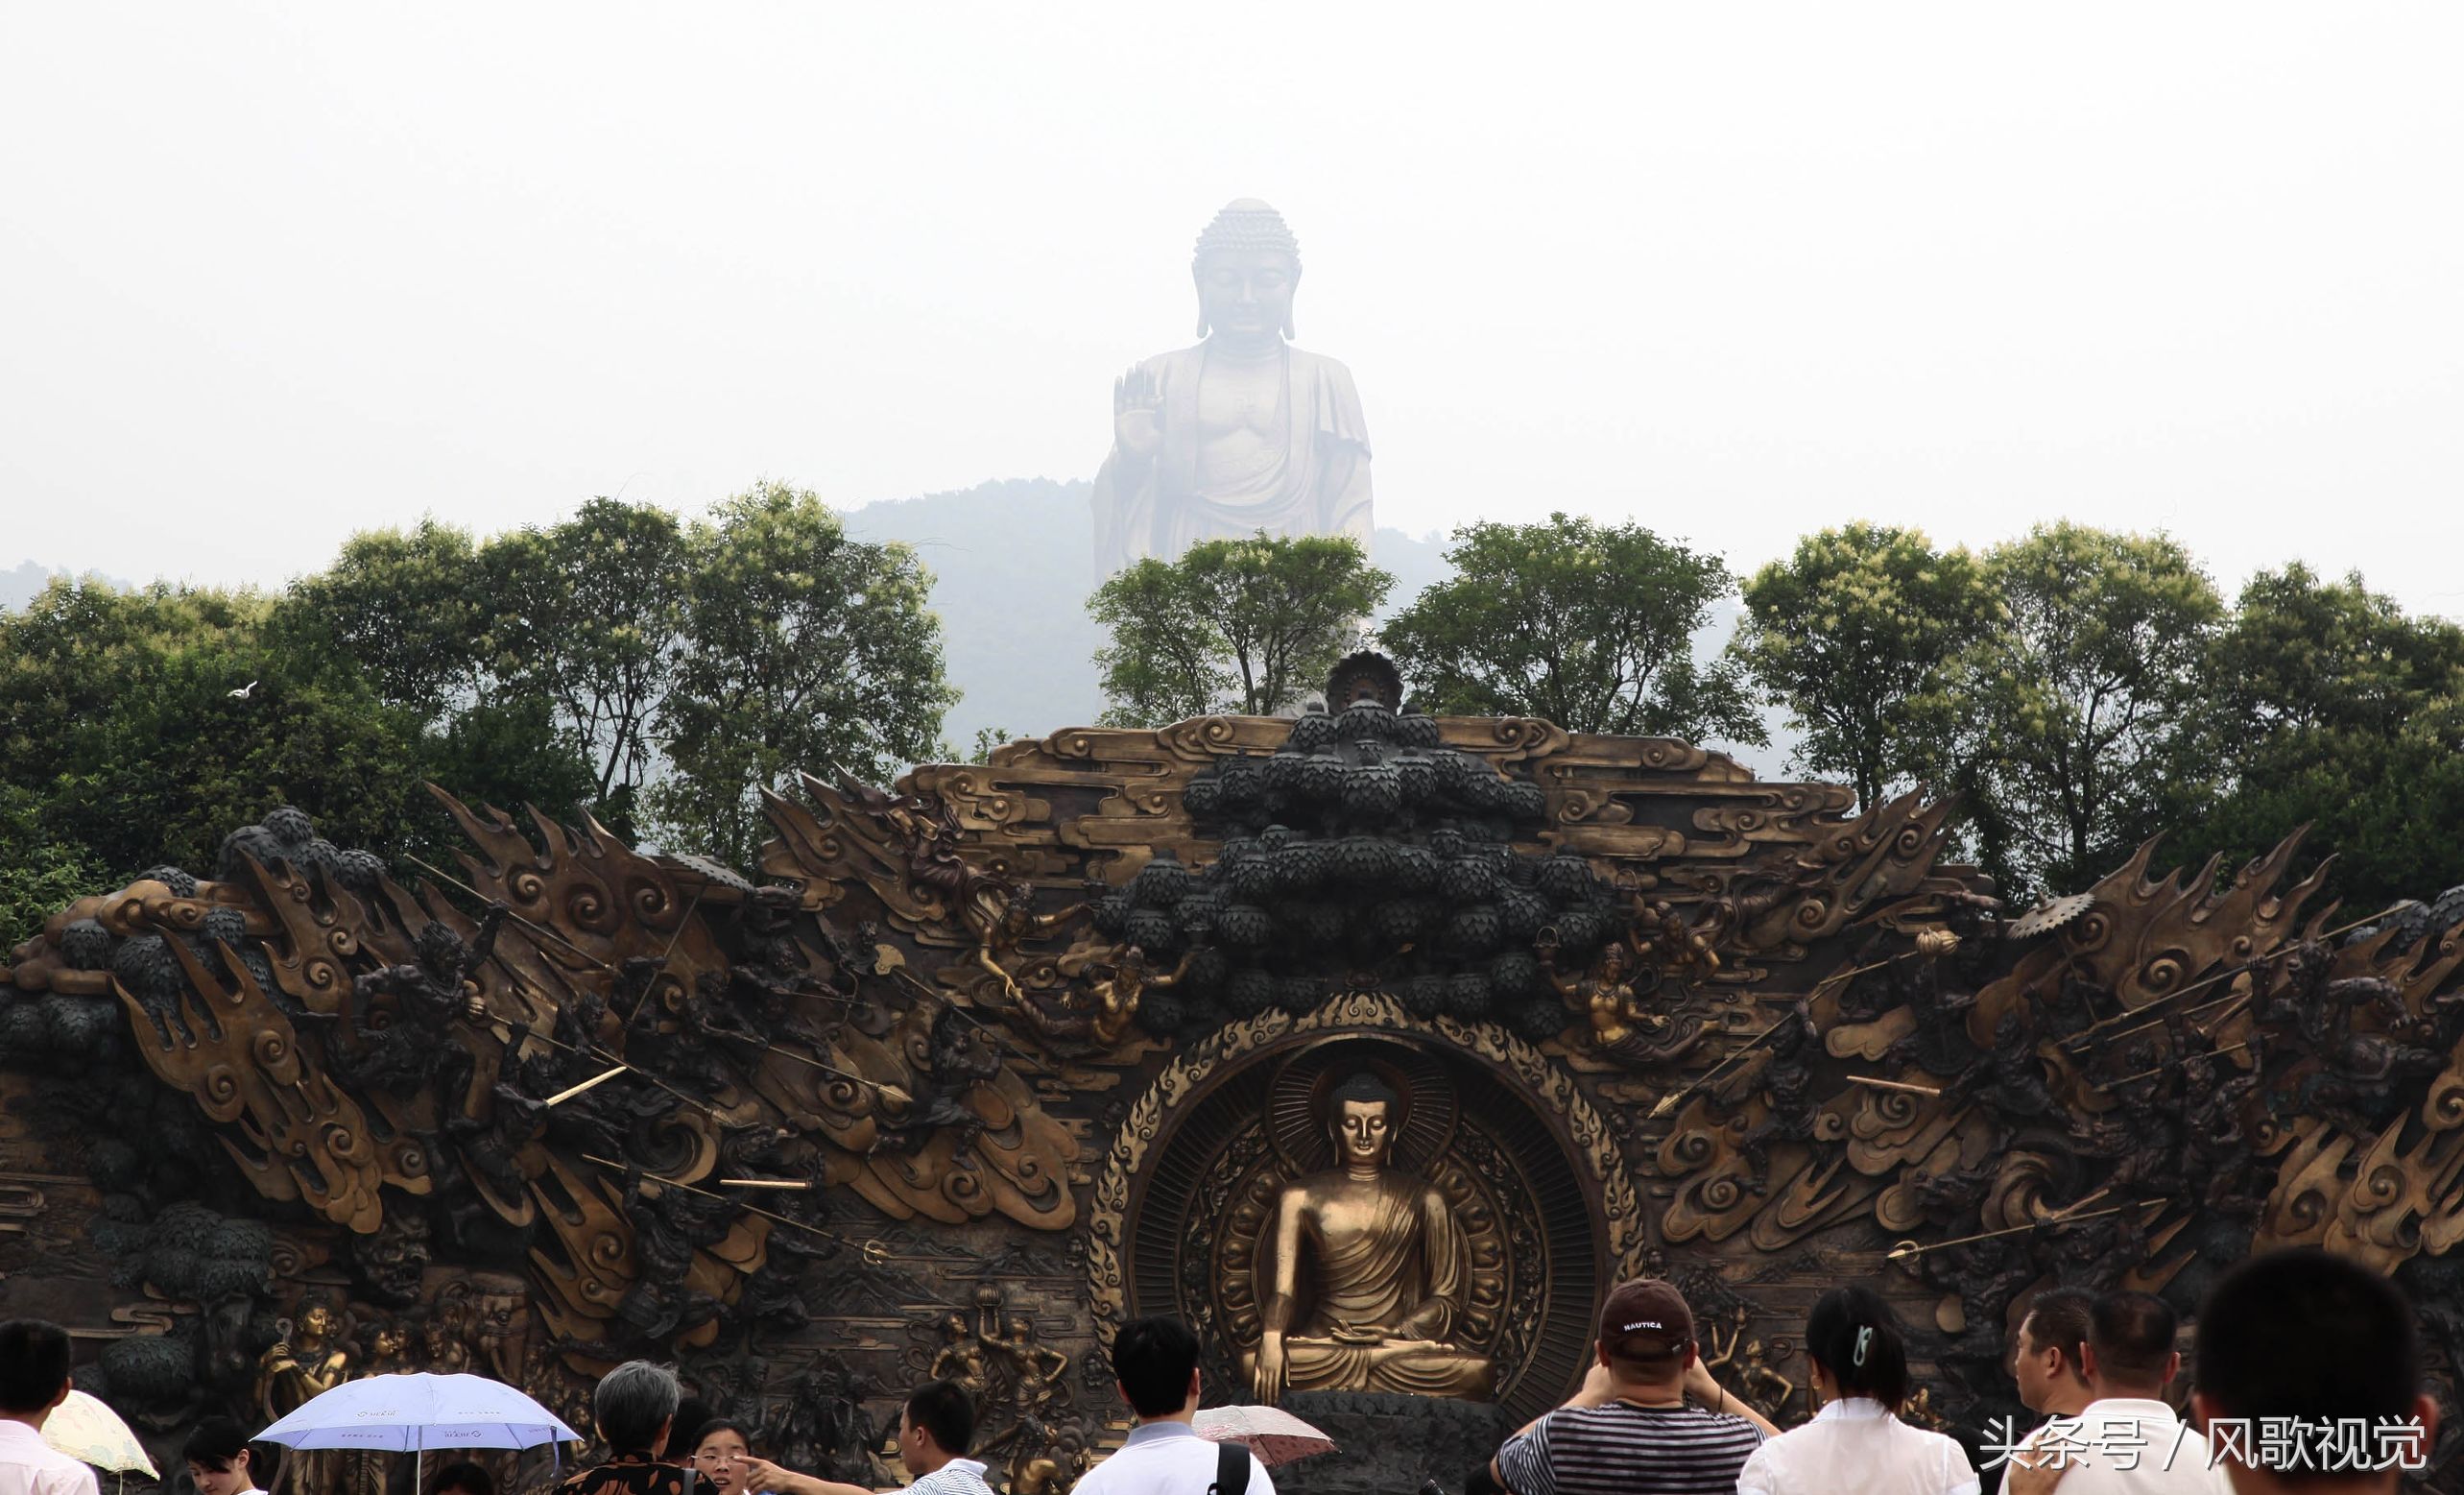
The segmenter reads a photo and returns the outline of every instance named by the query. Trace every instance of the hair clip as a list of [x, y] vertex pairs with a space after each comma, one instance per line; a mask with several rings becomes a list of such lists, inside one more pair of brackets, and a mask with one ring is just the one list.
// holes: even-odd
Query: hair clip
[[1874, 1332], [1872, 1326], [1858, 1328], [1852, 1357], [1852, 1365], [1860, 1367], [1864, 1364], [1867, 1353]]

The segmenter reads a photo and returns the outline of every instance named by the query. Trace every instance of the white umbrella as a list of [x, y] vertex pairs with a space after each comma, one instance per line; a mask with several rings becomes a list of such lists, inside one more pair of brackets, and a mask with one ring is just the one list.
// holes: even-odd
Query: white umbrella
[[581, 1436], [542, 1406], [515, 1387], [483, 1377], [466, 1374], [440, 1375], [425, 1372], [379, 1375], [347, 1382], [308, 1401], [258, 1435], [261, 1439], [300, 1449], [352, 1449], [415, 1452], [454, 1448], [528, 1448], [542, 1443], [578, 1441]]
[[1199, 1410], [1193, 1417], [1192, 1428], [1200, 1436], [1217, 1441], [1243, 1441], [1263, 1465], [1272, 1467], [1319, 1454], [1338, 1451], [1335, 1442], [1320, 1429], [1278, 1408], [1258, 1404]]
[[522, 1391], [500, 1382], [470, 1374], [441, 1375], [421, 1372], [380, 1375], [347, 1382], [310, 1400], [259, 1434], [260, 1439], [302, 1449], [350, 1448], [402, 1452], [465, 1447], [522, 1449], [548, 1442], [577, 1441], [581, 1435]]
[[108, 1405], [87, 1393], [71, 1388], [63, 1402], [47, 1415], [40, 1432], [43, 1441], [57, 1451], [102, 1469], [123, 1473], [135, 1469], [157, 1479], [160, 1475], [134, 1434]]

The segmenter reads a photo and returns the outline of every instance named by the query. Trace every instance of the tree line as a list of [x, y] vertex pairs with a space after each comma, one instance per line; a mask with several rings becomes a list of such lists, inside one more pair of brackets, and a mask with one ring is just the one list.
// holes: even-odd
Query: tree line
[[[1093, 593], [1110, 725], [1150, 726], [1214, 711], [1296, 711], [1340, 655], [1370, 641], [1393, 653], [1428, 711], [1542, 716], [1574, 730], [1762, 747], [1766, 711], [1784, 711], [1795, 740], [1791, 769], [1849, 784], [1863, 805], [1923, 784], [1964, 795], [1966, 848], [2018, 898], [2081, 886], [2167, 827], [2174, 858], [2225, 855], [2229, 871], [2305, 822], [2339, 855], [2338, 891], [2370, 908], [2464, 880], [2464, 630], [2295, 563], [2256, 576], [2231, 600], [2176, 542], [2054, 522], [1977, 554], [1883, 524], [1825, 529], [1752, 575], [1642, 527], [1556, 515], [1537, 523], [1474, 522], [1452, 536], [1452, 572], [1368, 634], [1394, 583], [1347, 538], [1224, 540], [1127, 568]], [[159, 864], [210, 868], [222, 835], [285, 802], [306, 808], [336, 842], [436, 858], [457, 840], [422, 780], [484, 802], [594, 817], [628, 838], [750, 867], [762, 835], [758, 793], [833, 765], [885, 783], [913, 761], [958, 756], [939, 735], [949, 689], [926, 572], [907, 546], [855, 542], [813, 494], [765, 482], [689, 521], [654, 506], [596, 498], [561, 522], [486, 537], [436, 522], [354, 535], [329, 567], [274, 592], [60, 579], [0, 621], [0, 943], [21, 938], [55, 906]], [[1697, 639], [1728, 597], [1741, 605], [1734, 637], [1707, 655]]]
[[307, 810], [334, 842], [437, 859], [459, 838], [420, 784], [434, 780], [471, 801], [595, 817], [625, 836], [749, 867], [761, 838], [758, 793], [834, 763], [878, 783], [939, 752], [940, 718], [950, 700], [926, 571], [904, 545], [857, 543], [813, 494], [764, 482], [689, 522], [652, 505], [595, 498], [562, 522], [483, 538], [438, 522], [355, 534], [330, 567], [274, 592], [158, 584], [125, 591], [95, 580], [57, 579], [22, 609], [0, 615], [0, 941], [24, 938], [53, 907], [157, 865], [210, 869], [223, 835], [286, 802]]
[[[2231, 599], [2177, 541], [2053, 521], [1976, 554], [1902, 527], [1858, 522], [1803, 537], [1789, 555], [1739, 579], [1722, 560], [1633, 525], [1557, 515], [1538, 523], [1473, 522], [1453, 533], [1450, 579], [1423, 590], [1376, 633], [1434, 713], [1536, 715], [1576, 730], [1764, 747], [1766, 708], [1783, 711], [1795, 739], [1791, 768], [1852, 786], [1861, 807], [1921, 785], [1963, 796], [1965, 848], [2018, 899], [2078, 889], [2119, 863], [2145, 838], [2166, 830], [2169, 861], [2224, 856], [2226, 876], [2308, 823], [2313, 848], [2336, 851], [2335, 889], [2362, 912], [2464, 881], [2464, 629], [2438, 617], [2410, 615], [2356, 575], [2329, 579], [2295, 562], [2256, 575]], [[1112, 639], [1099, 658], [1112, 724], [1150, 725], [1212, 711], [1269, 712], [1296, 710], [1392, 588], [1352, 540], [1257, 538], [1202, 543], [1175, 564], [1148, 560], [1114, 576], [1088, 603]], [[1706, 659], [1695, 641], [1727, 596], [1742, 602], [1733, 637]]]

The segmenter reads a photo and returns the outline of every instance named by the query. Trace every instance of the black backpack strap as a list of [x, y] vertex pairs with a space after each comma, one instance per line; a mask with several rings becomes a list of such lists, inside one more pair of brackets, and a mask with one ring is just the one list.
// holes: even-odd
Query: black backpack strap
[[1247, 1444], [1233, 1440], [1227, 1440], [1218, 1445], [1217, 1478], [1211, 1488], [1213, 1495], [1244, 1495], [1249, 1485], [1252, 1458]]

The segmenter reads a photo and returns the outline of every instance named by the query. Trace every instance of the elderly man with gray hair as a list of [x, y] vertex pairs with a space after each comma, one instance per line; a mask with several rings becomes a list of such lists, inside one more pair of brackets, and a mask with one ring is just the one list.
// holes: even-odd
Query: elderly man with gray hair
[[682, 1393], [672, 1371], [644, 1360], [622, 1363], [602, 1378], [593, 1395], [593, 1416], [599, 1436], [610, 1455], [605, 1463], [577, 1473], [559, 1486], [558, 1495], [687, 1495], [690, 1481], [683, 1466], [663, 1460]]

